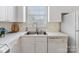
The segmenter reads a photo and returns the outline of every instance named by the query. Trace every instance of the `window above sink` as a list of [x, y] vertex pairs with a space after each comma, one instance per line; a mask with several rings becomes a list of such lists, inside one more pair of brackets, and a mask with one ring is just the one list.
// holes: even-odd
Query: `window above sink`
[[47, 15], [48, 17], [48, 7], [46, 6], [31, 6], [27, 7], [27, 22], [28, 30], [31, 30], [31, 27], [33, 31], [33, 29], [36, 30], [36, 28], [37, 28], [41, 30], [45, 30], [48, 19]]

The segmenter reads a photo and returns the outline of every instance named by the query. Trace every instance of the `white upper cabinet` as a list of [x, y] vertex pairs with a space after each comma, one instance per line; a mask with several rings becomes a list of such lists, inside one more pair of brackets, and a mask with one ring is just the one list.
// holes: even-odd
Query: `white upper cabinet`
[[25, 13], [24, 8], [25, 7], [19, 6], [0, 6], [0, 22], [25, 22], [24, 19], [25, 21], [24, 16], [24, 11]]
[[0, 6], [0, 21], [4, 22], [2, 21], [9, 22], [14, 22], [15, 20], [15, 12], [13, 11], [15, 11], [14, 7], [8, 6]]
[[16, 9], [16, 22], [25, 22], [26, 18], [26, 8], [22, 6], [17, 6]]
[[0, 21], [5, 21], [5, 17], [4, 19], [5, 15], [6, 17], [5, 12], [6, 8], [4, 7], [0, 7]]
[[60, 11], [59, 13], [57, 8], [49, 7], [48, 9], [48, 13], [49, 19], [48, 17], [48, 22], [61, 22], [61, 16]]
[[6, 8], [7, 10], [5, 12], [6, 16], [4, 17], [6, 21], [11, 22], [15, 22], [16, 21], [15, 8], [14, 6], [7, 6]]

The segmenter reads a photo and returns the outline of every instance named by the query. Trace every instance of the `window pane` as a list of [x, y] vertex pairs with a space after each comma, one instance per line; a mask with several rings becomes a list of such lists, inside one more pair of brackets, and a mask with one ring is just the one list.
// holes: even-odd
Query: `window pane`
[[37, 6], [32, 7], [34, 6], [30, 7], [28, 7], [28, 10], [29, 14], [34, 15], [46, 15], [46, 7], [41, 6], [35, 7]]
[[47, 7], [43, 6], [30, 6], [32, 7], [28, 7], [28, 23], [30, 26], [31, 24], [33, 28], [33, 23], [35, 26], [35, 24], [39, 27], [37, 28], [41, 28], [41, 29], [46, 27], [47, 19]]

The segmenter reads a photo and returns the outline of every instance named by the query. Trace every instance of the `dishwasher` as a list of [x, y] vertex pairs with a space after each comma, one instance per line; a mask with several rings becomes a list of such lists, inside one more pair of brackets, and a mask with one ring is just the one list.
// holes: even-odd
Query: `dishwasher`
[[51, 36], [48, 36], [48, 53], [67, 53], [68, 51], [68, 37], [62, 36], [53, 36], [55, 37]]

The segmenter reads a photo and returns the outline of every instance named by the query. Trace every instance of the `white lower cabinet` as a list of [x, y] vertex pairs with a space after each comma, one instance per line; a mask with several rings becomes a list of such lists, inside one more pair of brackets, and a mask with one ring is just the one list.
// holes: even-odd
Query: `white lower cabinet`
[[47, 36], [37, 36], [36, 39], [36, 53], [47, 53]]
[[20, 51], [21, 47], [20, 40], [15, 40], [17, 41], [13, 42], [13, 44], [12, 44], [10, 49], [10, 53], [21, 53], [21, 49]]
[[46, 53], [47, 51], [47, 37], [45, 36], [25, 36], [21, 37], [21, 45], [22, 53]]
[[32, 36], [25, 36], [21, 37], [21, 49], [22, 53], [34, 53], [35, 51], [35, 38]]
[[20, 40], [21, 44], [21, 52], [24, 53], [48, 53], [46, 52], [51, 53], [67, 53], [67, 47], [68, 49], [67, 44], [67, 39], [69, 38], [65, 37], [53, 37], [41, 36], [37, 35], [39, 36], [34, 36], [28, 35], [30, 36], [22, 36]]
[[58, 39], [54, 38], [48, 38], [48, 53], [67, 53], [67, 39], [65, 38], [61, 39], [63, 38], [56, 38]]

